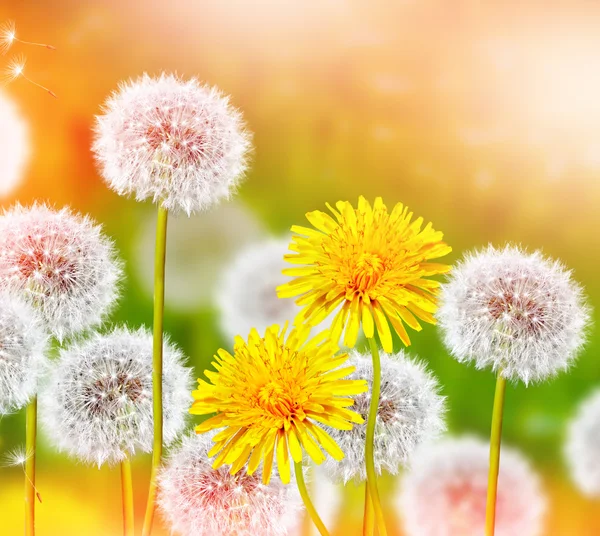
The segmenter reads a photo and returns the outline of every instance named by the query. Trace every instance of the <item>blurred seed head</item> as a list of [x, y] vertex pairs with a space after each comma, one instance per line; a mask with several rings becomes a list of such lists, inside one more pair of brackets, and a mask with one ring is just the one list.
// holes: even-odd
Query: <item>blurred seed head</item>
[[137, 200], [151, 199], [170, 211], [189, 214], [205, 210], [224, 199], [228, 199], [241, 181], [247, 166], [248, 154], [251, 148], [251, 136], [246, 130], [241, 115], [218, 89], [201, 84], [196, 78], [185, 80], [163, 72], [158, 78], [144, 75], [136, 80], [124, 83], [106, 100], [102, 115], [97, 116], [93, 149], [103, 177], [110, 187], [120, 195], [134, 195]]
[[37, 312], [23, 300], [3, 290], [0, 294], [0, 416], [16, 411], [27, 404], [33, 396], [37, 394], [39, 380], [46, 370], [48, 364], [46, 354], [48, 338], [42, 321]]
[[0, 218], [0, 284], [17, 293], [36, 308], [41, 313], [47, 327], [56, 338], [60, 340], [100, 323], [115, 305], [119, 294], [118, 284], [122, 276], [122, 263], [118, 258], [113, 244], [89, 217], [76, 214], [65, 208], [58, 211], [41, 204], [35, 204], [27, 208], [17, 204]]
[[213, 440], [214, 433], [192, 434], [185, 437], [181, 446], [172, 453], [159, 477], [159, 508], [168, 525], [175, 534], [205, 536], [286, 536], [290, 519], [297, 518], [300, 505], [296, 492], [292, 486], [285, 486], [275, 474], [268, 485], [262, 484], [261, 469], [249, 476], [244, 470], [232, 476], [228, 467], [224, 466], [216, 470], [212, 468], [208, 453], [214, 445]]
[[288, 251], [289, 239], [269, 239], [246, 247], [239, 252], [226, 267], [218, 284], [216, 301], [220, 314], [221, 331], [231, 340], [237, 335], [246, 336], [254, 326], [260, 334], [272, 325], [284, 325], [286, 321], [292, 323], [300, 309], [293, 299], [279, 299], [276, 292], [277, 286], [284, 284], [289, 279], [281, 273], [286, 266], [283, 256]]
[[[470, 437], [447, 439], [419, 450], [413, 458], [409, 472], [402, 479], [396, 502], [407, 536], [481, 536], [485, 531], [485, 521], [489, 456], [489, 446], [487, 442]], [[542, 532], [546, 501], [539, 478], [522, 454], [513, 449], [503, 446], [498, 485], [495, 535], [500, 536], [539, 536]]]
[[600, 497], [600, 390], [597, 390], [584, 400], [578, 410], [576, 415], [570, 423], [565, 448], [566, 461], [570, 471], [571, 477], [579, 489], [586, 495], [592, 497]]
[[538, 251], [530, 254], [517, 247], [509, 245], [501, 249], [492, 247], [467, 255], [464, 260], [456, 265], [447, 283], [443, 284], [437, 316], [446, 346], [459, 362], [474, 362], [478, 369], [491, 368], [508, 379], [520, 380], [525, 383], [542, 381], [568, 368], [575, 359], [585, 342], [585, 332], [590, 320], [590, 311], [584, 300], [582, 289], [560, 262], [546, 258]]
[[[133, 331], [126, 328], [117, 328], [107, 334], [94, 334], [87, 340], [76, 343], [60, 352], [60, 359], [54, 363], [40, 400], [40, 415], [46, 434], [58, 449], [84, 462], [100, 465], [117, 463], [138, 451], [147, 452], [152, 451], [153, 431], [152, 387], [152, 334], [143, 328]], [[191, 370], [185, 367], [183, 354], [166, 339], [163, 348], [163, 384], [164, 444], [170, 444], [184, 428], [191, 400], [192, 381]]]
[[13, 101], [4, 94], [0, 92], [0, 197], [6, 196], [13, 192], [19, 185], [23, 178], [25, 167], [29, 159], [30, 151], [29, 128]]
[[[394, 475], [408, 463], [415, 449], [420, 445], [436, 438], [445, 430], [445, 400], [439, 393], [439, 386], [437, 381], [426, 369], [422, 363], [409, 359], [403, 351], [393, 355], [381, 354], [381, 393], [376, 423], [374, 451], [375, 468], [379, 475], [384, 471]], [[339, 462], [329, 459], [324, 464], [326, 471], [332, 480], [346, 483], [352, 480], [359, 482], [366, 480], [365, 457], [366, 422], [368, 416], [373, 377], [372, 361], [370, 355], [365, 355], [353, 350], [345, 366], [353, 366], [357, 368], [347, 379], [366, 379], [369, 386], [369, 391], [355, 396], [353, 410], [359, 413], [365, 420], [363, 425], [354, 425], [353, 430], [340, 430], [327, 428], [329, 432], [346, 456]]]

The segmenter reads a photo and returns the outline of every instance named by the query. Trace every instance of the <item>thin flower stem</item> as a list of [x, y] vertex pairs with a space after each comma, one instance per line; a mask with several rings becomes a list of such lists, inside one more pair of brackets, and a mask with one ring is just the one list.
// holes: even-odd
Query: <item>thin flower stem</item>
[[123, 536], [134, 536], [134, 511], [133, 488], [131, 464], [130, 460], [127, 458], [121, 462], [121, 482], [122, 498], [123, 520]]
[[36, 498], [35, 477], [37, 422], [37, 397], [34, 397], [27, 406], [26, 411], [26, 449], [27, 457], [25, 463], [25, 536], [35, 536], [35, 502]]
[[492, 419], [490, 442], [489, 470], [487, 496], [486, 513], [486, 525], [485, 536], [494, 536], [496, 511], [497, 490], [500, 461], [501, 440], [506, 383], [506, 380], [499, 371], [497, 376]]
[[305, 506], [312, 520], [321, 536], [331, 536], [320, 518], [309, 496], [304, 479], [303, 471], [301, 462], [295, 462], [295, 472], [297, 485]]
[[363, 528], [363, 536], [374, 536], [374, 527], [375, 523], [373, 505], [370, 497], [369, 488], [367, 484], [365, 484], [365, 503], [364, 507]]
[[377, 486], [377, 479], [374, 461], [374, 440], [376, 420], [378, 411], [381, 385], [381, 369], [379, 352], [375, 338], [368, 338], [372, 357], [373, 367], [373, 383], [366, 432], [365, 461], [367, 477], [367, 484], [374, 512], [374, 515], [378, 530], [379, 536], [387, 536], [387, 532], [385, 524], [385, 520]]
[[162, 376], [163, 364], [163, 329], [164, 307], [165, 267], [168, 211], [159, 205], [157, 217], [154, 275], [154, 308], [153, 331], [153, 369], [152, 374], [154, 437], [150, 485], [142, 535], [150, 536], [154, 518], [157, 490], [157, 475], [161, 465], [163, 442]]

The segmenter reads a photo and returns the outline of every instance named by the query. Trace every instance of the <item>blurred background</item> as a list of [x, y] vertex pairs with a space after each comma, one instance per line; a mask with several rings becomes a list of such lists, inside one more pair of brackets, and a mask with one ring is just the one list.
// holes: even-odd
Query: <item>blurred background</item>
[[[2, 0], [0, 21], [14, 19], [20, 39], [55, 44], [56, 52], [17, 44], [0, 61], [2, 69], [17, 51], [27, 54], [26, 75], [57, 93], [57, 100], [20, 78], [0, 90], [11, 111], [0, 115], [19, 118], [14, 127], [1, 126], [0, 168], [24, 148], [16, 142], [25, 131], [24, 168], [0, 178], [3, 207], [40, 199], [91, 214], [115, 241], [126, 263], [128, 278], [121, 304], [111, 321], [152, 325], [151, 271], [155, 207], [119, 197], [105, 187], [96, 170], [90, 150], [92, 123], [104, 100], [120, 81], [147, 72], [173, 71], [218, 85], [243, 112], [255, 140], [254, 162], [236, 200], [202, 216], [170, 220], [166, 328], [200, 373], [220, 346], [228, 346], [212, 298], [216, 277], [239, 248], [266, 235], [281, 236], [309, 210], [324, 208], [324, 203], [382, 195], [389, 207], [400, 200], [444, 232], [456, 260], [470, 248], [513, 241], [562, 259], [586, 288], [592, 306], [600, 302], [600, 180], [600, 3], [580, 0], [478, 2], [471, 0], [373, 0], [365, 3], [348, 0], [106, 0], [99, 2], [80, 0]], [[580, 401], [600, 385], [600, 335], [593, 329], [585, 351], [571, 372], [541, 386], [508, 387], [503, 441], [523, 450], [542, 475], [551, 501], [545, 535], [591, 535], [600, 533], [600, 505], [581, 497], [569, 480], [562, 455], [565, 426]], [[86, 468], [52, 452], [41, 437], [37, 483], [44, 502], [37, 507], [39, 536], [120, 534], [119, 470]], [[411, 352], [425, 359], [440, 379], [449, 403], [449, 425], [453, 433], [488, 434], [494, 386], [493, 374], [458, 365], [447, 354], [434, 327], [413, 336]], [[0, 469], [1, 534], [22, 533], [22, 469]], [[359, 534], [362, 491], [349, 489], [336, 515], [337, 534]], [[24, 413], [0, 419], [0, 453], [23, 444]], [[149, 456], [135, 459], [136, 508], [141, 517], [146, 497]], [[390, 505], [393, 534], [402, 535], [401, 524]]]

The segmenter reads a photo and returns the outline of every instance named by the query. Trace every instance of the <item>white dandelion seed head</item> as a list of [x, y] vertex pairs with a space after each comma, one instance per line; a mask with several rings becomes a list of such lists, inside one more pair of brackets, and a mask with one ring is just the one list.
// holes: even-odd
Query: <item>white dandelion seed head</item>
[[16, 292], [36, 308], [41, 314], [49, 330], [57, 339], [61, 340], [100, 323], [115, 305], [119, 294], [118, 285], [122, 275], [122, 263], [118, 260], [113, 243], [89, 217], [76, 214], [66, 208], [55, 210], [43, 204], [35, 204], [27, 208], [17, 204], [0, 218], [0, 282], [4, 287]]
[[260, 334], [273, 324], [284, 325], [286, 321], [292, 323], [300, 310], [293, 299], [279, 299], [275, 289], [286, 282], [288, 278], [281, 273], [286, 266], [283, 255], [288, 251], [289, 239], [275, 239], [271, 238], [243, 248], [226, 267], [217, 286], [216, 302], [220, 313], [220, 323], [222, 331], [230, 340], [237, 335], [246, 336], [254, 326]]
[[568, 368], [584, 345], [590, 314], [581, 289], [561, 263], [544, 257], [539, 251], [530, 254], [517, 247], [509, 245], [501, 249], [490, 247], [469, 255], [454, 268], [448, 282], [442, 285], [437, 316], [446, 346], [459, 362], [474, 362], [478, 369], [491, 368], [508, 379], [521, 380], [526, 384], [544, 380]]
[[[93, 334], [89, 339], [76, 343], [61, 351], [59, 360], [54, 364], [40, 399], [40, 415], [46, 434], [58, 449], [86, 463], [103, 464], [115, 464], [138, 451], [151, 452], [153, 439], [152, 374], [152, 334], [143, 328], [133, 331], [126, 328], [117, 328], [107, 334]], [[191, 369], [185, 368], [183, 354], [166, 339], [163, 348], [163, 387], [164, 443], [170, 444], [186, 426], [192, 387]]]
[[250, 476], [243, 470], [234, 475], [230, 475], [228, 466], [214, 470], [207, 453], [213, 448], [214, 432], [200, 435], [192, 434], [185, 437], [181, 446], [171, 454], [159, 477], [159, 508], [168, 525], [174, 533], [185, 535], [206, 536], [286, 536], [289, 520], [297, 517], [301, 504], [293, 487], [282, 483], [277, 476], [273, 475], [268, 485], [263, 485], [261, 470]]
[[[489, 456], [489, 445], [483, 441], [469, 436], [455, 439], [446, 439], [418, 450], [412, 461], [410, 470], [402, 479], [396, 502], [407, 536], [481, 536], [485, 531], [485, 522]], [[539, 536], [542, 532], [546, 501], [539, 478], [523, 455], [518, 451], [503, 446], [499, 474], [496, 514], [496, 536]]]
[[597, 390], [584, 400], [568, 428], [568, 434], [565, 446], [565, 454], [571, 477], [579, 489], [586, 495], [590, 497], [600, 497], [600, 390]]
[[[214, 297], [214, 291], [224, 268], [240, 247], [247, 243], [261, 240], [264, 236], [265, 230], [254, 214], [243, 205], [237, 202], [222, 204], [218, 210], [198, 214], [189, 219], [174, 218], [170, 219], [167, 230], [166, 289], [165, 301], [168, 306], [181, 311], [194, 311], [201, 307], [211, 304]], [[154, 213], [140, 224], [140, 233], [135, 240], [135, 261], [131, 266], [135, 271], [143, 290], [150, 298], [153, 294], [154, 272], [153, 265], [155, 242], [156, 216]]]
[[[438, 382], [426, 369], [422, 363], [409, 359], [403, 351], [393, 355], [381, 354], [381, 392], [376, 424], [374, 446], [374, 459], [376, 471], [380, 474], [385, 471], [391, 474], [397, 474], [402, 466], [407, 465], [415, 449], [420, 445], [436, 438], [445, 430], [445, 399], [440, 395]], [[353, 426], [352, 430], [340, 430], [328, 428], [328, 432], [346, 455], [340, 462], [328, 458], [324, 465], [328, 474], [333, 481], [346, 483], [352, 480], [359, 482], [366, 480], [365, 456], [366, 422], [368, 416], [373, 373], [371, 357], [352, 350], [350, 354], [350, 358], [344, 366], [353, 366], [357, 368], [347, 379], [366, 379], [370, 390], [353, 397], [355, 402], [351, 409], [363, 416], [365, 424]]]
[[0, 415], [4, 415], [17, 410], [26, 405], [37, 392], [39, 380], [45, 371], [48, 364], [46, 354], [48, 339], [43, 323], [37, 312], [22, 299], [3, 290], [0, 294]]
[[13, 101], [6, 94], [0, 93], [0, 197], [6, 196], [15, 190], [22, 181], [25, 169], [30, 157], [30, 147], [29, 128]]
[[144, 76], [124, 84], [106, 101], [102, 115], [97, 117], [93, 149], [103, 177], [110, 187], [120, 195], [134, 195], [138, 201], [151, 199], [170, 211], [189, 214], [205, 210], [221, 200], [229, 198], [243, 177], [251, 147], [251, 136], [245, 128], [241, 114], [218, 89], [201, 84], [197, 79], [183, 80], [173, 75], [163, 73], [158, 77]]

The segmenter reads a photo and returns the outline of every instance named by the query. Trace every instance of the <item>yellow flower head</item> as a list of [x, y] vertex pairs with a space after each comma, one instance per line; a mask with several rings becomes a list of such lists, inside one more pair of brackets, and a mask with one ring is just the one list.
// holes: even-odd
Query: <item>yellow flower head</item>
[[265, 484], [269, 483], [275, 451], [281, 480], [287, 484], [290, 480], [290, 455], [295, 462], [302, 461], [302, 448], [318, 465], [326, 459], [321, 447], [334, 458], [340, 461], [345, 455], [326, 431], [314, 423], [321, 423], [338, 429], [351, 430], [354, 423], [363, 423], [361, 416], [347, 408], [353, 405], [352, 395], [368, 391], [365, 380], [343, 380], [355, 367], [337, 368], [349, 358], [347, 354], [335, 355], [339, 348], [326, 331], [307, 341], [311, 327], [305, 325], [294, 328], [286, 338], [287, 324], [282, 330], [276, 325], [267, 329], [263, 339], [254, 328], [250, 333], [247, 344], [239, 335], [235, 340], [233, 356], [221, 348], [213, 363], [216, 371], [204, 371], [210, 383], [198, 379], [199, 387], [193, 394], [195, 400], [189, 412], [200, 415], [217, 413], [196, 428], [197, 434], [224, 427], [214, 438], [215, 444], [208, 454], [215, 457], [213, 467], [217, 468], [225, 464], [231, 464], [231, 473], [235, 474], [247, 464], [247, 473], [252, 474], [264, 459], [263, 480]]
[[331, 327], [332, 337], [337, 342], [345, 328], [344, 344], [349, 347], [355, 346], [361, 323], [366, 337], [372, 338], [376, 327], [385, 352], [393, 352], [391, 325], [406, 346], [411, 343], [403, 323], [418, 331], [422, 330], [418, 319], [433, 324], [439, 282], [426, 278], [449, 271], [449, 265], [428, 262], [449, 253], [452, 249], [442, 241], [443, 234], [434, 230], [429, 222], [423, 229], [423, 217], [411, 222], [413, 214], [399, 202], [389, 214], [381, 198], [376, 198], [373, 208], [361, 195], [357, 210], [348, 202], [339, 201], [334, 208], [327, 204], [334, 217], [321, 211], [308, 212], [306, 217], [316, 229], [293, 225], [292, 231], [304, 236], [294, 235], [290, 250], [297, 252], [284, 256], [288, 262], [305, 266], [287, 269], [282, 273], [296, 278], [276, 289], [280, 298], [303, 295], [295, 302], [303, 307], [295, 322], [317, 325], [339, 307]]

